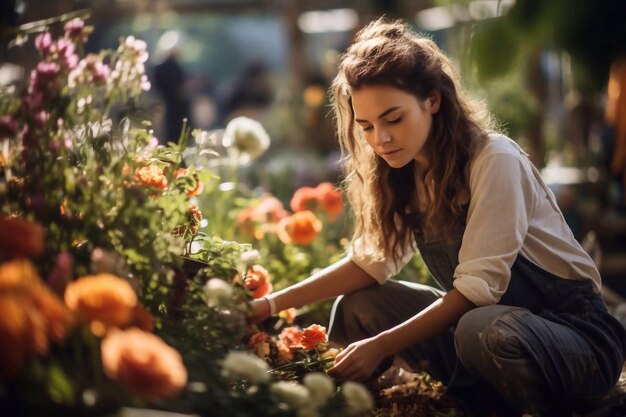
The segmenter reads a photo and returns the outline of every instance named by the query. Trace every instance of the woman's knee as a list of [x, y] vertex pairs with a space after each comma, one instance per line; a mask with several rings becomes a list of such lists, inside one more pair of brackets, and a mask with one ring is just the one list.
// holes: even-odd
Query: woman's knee
[[522, 341], [521, 329], [519, 325], [521, 316], [529, 312], [519, 307], [501, 306], [497, 305], [476, 308], [465, 314], [459, 321], [455, 333], [455, 345], [459, 359], [467, 368], [476, 370], [498, 366], [497, 361], [507, 359], [518, 359], [524, 355]]

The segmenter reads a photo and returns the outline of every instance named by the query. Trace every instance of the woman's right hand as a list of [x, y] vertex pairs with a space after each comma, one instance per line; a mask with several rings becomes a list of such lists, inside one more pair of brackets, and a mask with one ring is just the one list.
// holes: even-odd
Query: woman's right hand
[[247, 319], [250, 324], [256, 324], [265, 320], [270, 317], [270, 309], [269, 302], [263, 298], [255, 299], [250, 302], [250, 306], [251, 308]]

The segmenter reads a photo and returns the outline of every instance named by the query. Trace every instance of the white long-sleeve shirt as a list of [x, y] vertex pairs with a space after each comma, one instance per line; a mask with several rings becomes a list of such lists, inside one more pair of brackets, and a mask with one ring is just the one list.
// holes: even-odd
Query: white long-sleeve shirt
[[[574, 280], [591, 279], [599, 292], [601, 285], [601, 278], [592, 260], [576, 240], [565, 221], [552, 192], [544, 183], [538, 171], [518, 145], [506, 136], [492, 133], [480, 149], [476, 150], [470, 166], [470, 200], [466, 226], [459, 255], [459, 263], [454, 272], [453, 286], [477, 306], [496, 304], [508, 287], [512, 265], [519, 254], [543, 269], [561, 278]], [[355, 244], [357, 250], [350, 250], [347, 257], [382, 284], [397, 273], [415, 254], [415, 247], [406, 250], [401, 260], [396, 264], [391, 260], [377, 261], [363, 245], [362, 240], [356, 239]]]

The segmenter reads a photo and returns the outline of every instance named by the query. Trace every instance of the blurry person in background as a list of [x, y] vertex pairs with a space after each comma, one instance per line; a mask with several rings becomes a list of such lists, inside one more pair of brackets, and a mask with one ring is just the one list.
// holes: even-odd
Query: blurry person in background
[[274, 93], [271, 81], [271, 74], [266, 64], [260, 61], [254, 61], [248, 64], [236, 80], [225, 100], [223, 121], [225, 125], [230, 120], [238, 116], [246, 116], [257, 120], [263, 119], [262, 114], [269, 106], [272, 102], [274, 97]]
[[153, 74], [155, 88], [163, 100], [165, 109], [164, 134], [159, 136], [162, 143], [172, 141], [177, 142], [182, 130], [183, 119], [188, 118], [187, 126], [191, 126], [191, 108], [187, 90], [187, 80], [186, 75], [179, 61], [179, 56], [183, 41], [181, 33], [173, 31], [167, 31], [160, 37], [155, 55], [157, 62]]

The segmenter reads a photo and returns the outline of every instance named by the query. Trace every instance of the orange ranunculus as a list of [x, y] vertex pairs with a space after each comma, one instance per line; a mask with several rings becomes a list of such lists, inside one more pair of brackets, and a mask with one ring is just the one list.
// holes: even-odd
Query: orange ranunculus
[[27, 260], [16, 260], [0, 265], [0, 342], [0, 377], [10, 377], [17, 374], [32, 354], [42, 355], [47, 353], [50, 340], [57, 343], [63, 340], [72, 321], [71, 315], [63, 304], [41, 281], [34, 266]]
[[160, 189], [165, 189], [168, 184], [167, 179], [162, 169], [157, 166], [153, 165], [149, 165], [136, 169], [134, 176], [136, 181], [144, 185]]
[[270, 345], [269, 343], [270, 339], [269, 335], [265, 332], [258, 332], [251, 336], [248, 342], [248, 348], [256, 353], [257, 356], [264, 359], [268, 357], [270, 353]]
[[286, 322], [290, 324], [293, 324], [295, 320], [297, 314], [297, 310], [294, 308], [288, 308], [290, 309], [283, 310], [278, 314], [280, 318], [282, 318]]
[[13, 377], [21, 370], [29, 356], [33, 353], [44, 353], [47, 349], [47, 340], [42, 337], [44, 333], [42, 320], [35, 314], [24, 307], [25, 297], [16, 297], [6, 293], [0, 293], [0, 338], [2, 342], [0, 346], [0, 377]]
[[198, 231], [201, 221], [203, 218], [202, 212], [200, 210], [195, 204], [192, 204], [189, 209], [188, 216], [190, 227], [191, 232], [195, 235]]
[[44, 230], [42, 226], [19, 217], [0, 217], [0, 258], [4, 255], [8, 257], [35, 257], [41, 254], [44, 250]]
[[298, 212], [307, 210], [311, 211], [315, 210], [319, 207], [319, 203], [318, 192], [316, 188], [310, 187], [300, 187], [294, 194], [290, 202], [290, 207], [294, 212]]
[[114, 330], [108, 333], [102, 343], [101, 348], [103, 368], [108, 377], [123, 384], [131, 393], [144, 400], [166, 399], [175, 397], [186, 385], [188, 375], [179, 353], [156, 336], [135, 328], [124, 330]]
[[[242, 285], [251, 292], [251, 296], [256, 299], [264, 296], [271, 292], [273, 288], [269, 280], [269, 274], [266, 269], [259, 265], [253, 265], [248, 270]], [[240, 278], [238, 274], [235, 278], [235, 282], [239, 282]]]
[[199, 229], [201, 221], [203, 217], [202, 213], [199, 209], [195, 204], [191, 204], [187, 213], [187, 225], [183, 226], [176, 227], [172, 232], [173, 235], [178, 236], [183, 236], [188, 229], [193, 236], [197, 233]]
[[68, 329], [73, 323], [73, 318], [67, 308], [58, 297], [42, 284], [35, 287], [30, 294], [31, 301], [36, 310], [40, 312], [45, 322], [45, 331], [48, 339], [55, 343], [60, 343], [65, 339]]
[[281, 220], [278, 226], [278, 236], [282, 242], [287, 244], [292, 243], [303, 245], [308, 245], [314, 240], [322, 229], [322, 223], [311, 211], [301, 211], [295, 213], [292, 215]]
[[302, 331], [301, 343], [304, 349], [309, 350], [315, 348], [319, 344], [327, 341], [326, 328], [317, 324], [313, 324]]
[[133, 312], [138, 302], [136, 294], [128, 281], [108, 273], [82, 277], [68, 285], [65, 292], [65, 302], [70, 309], [91, 322], [100, 323], [107, 327], [111, 326], [116, 327], [127, 325], [133, 319]]
[[290, 326], [292, 327], [287, 327], [282, 330], [278, 337], [281, 342], [285, 344], [289, 349], [297, 349], [302, 348], [302, 343], [301, 345], [302, 337], [302, 331], [299, 327], [295, 326]]
[[318, 198], [320, 199], [321, 207], [328, 217], [329, 219], [333, 220], [343, 212], [344, 205], [340, 191], [335, 188], [331, 182], [323, 182], [316, 187], [318, 194]]
[[[194, 188], [186, 192], [187, 196], [190, 197], [190, 198], [199, 194], [204, 190], [204, 185], [199, 181], [198, 180], [195, 175], [193, 176], [194, 182]], [[175, 178], [180, 178], [185, 176], [188, 174], [188, 170], [184, 168], [180, 168], [176, 170], [175, 174]]]
[[32, 263], [25, 259], [15, 259], [15, 260], [1, 264], [0, 265], [0, 291], [7, 290], [29, 290], [40, 283], [40, 278], [36, 269]]

